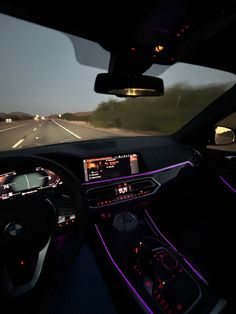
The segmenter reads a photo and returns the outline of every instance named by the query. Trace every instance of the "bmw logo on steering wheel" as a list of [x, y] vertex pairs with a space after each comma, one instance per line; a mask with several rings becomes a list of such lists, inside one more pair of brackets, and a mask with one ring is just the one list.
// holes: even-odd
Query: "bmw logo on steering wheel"
[[7, 224], [4, 230], [4, 233], [9, 236], [12, 237], [17, 237], [21, 235], [23, 231], [23, 226], [19, 223], [11, 222]]

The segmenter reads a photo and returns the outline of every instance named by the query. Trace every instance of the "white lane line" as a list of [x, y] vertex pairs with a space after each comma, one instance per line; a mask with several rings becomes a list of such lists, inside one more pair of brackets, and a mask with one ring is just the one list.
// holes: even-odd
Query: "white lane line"
[[19, 128], [24, 126], [28, 124], [23, 124], [23, 125], [11, 127], [5, 129], [1, 129], [0, 132], [8, 131], [9, 130]]
[[69, 130], [55, 121], [55, 120], [52, 119], [53, 122], [60, 127], [75, 137], [79, 139], [81, 139], [81, 137]]
[[36, 131], [37, 129], [38, 128], [34, 128], [33, 131]]
[[15, 144], [11, 147], [13, 148], [16, 148], [25, 140], [23, 139], [20, 140]]

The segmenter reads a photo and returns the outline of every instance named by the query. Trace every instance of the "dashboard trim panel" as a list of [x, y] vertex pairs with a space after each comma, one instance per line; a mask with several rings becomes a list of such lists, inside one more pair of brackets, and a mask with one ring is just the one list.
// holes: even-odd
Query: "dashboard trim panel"
[[155, 170], [140, 173], [127, 176], [125, 176], [113, 178], [103, 180], [99, 180], [92, 182], [85, 182], [81, 184], [85, 186], [92, 185], [93, 185], [101, 183], [106, 183], [121, 180], [126, 179], [135, 178], [143, 176], [152, 175], [158, 173], [175, 168], [182, 166], [190, 165], [192, 167], [194, 166], [192, 162], [188, 160], [189, 161], [186, 161], [168, 166]]
[[[100, 205], [94, 205], [94, 206], [90, 204], [89, 205], [89, 208], [93, 209], [96, 208], [103, 208], [109, 206], [113, 206], [122, 203], [126, 202], [143, 198], [152, 196], [152, 195], [156, 193], [161, 186], [161, 185], [162, 184], [152, 177], [145, 177], [146, 180], [150, 179], [149, 180], [151, 181], [156, 185], [154, 190], [151, 192], [147, 194], [132, 196], [132, 191], [129, 195], [131, 194], [131, 196], [126, 198], [126, 195], [120, 196], [122, 198], [116, 201], [113, 201], [109, 203], [104, 203]], [[104, 186], [97, 187], [93, 187], [86, 190], [86, 196], [88, 203], [89, 203], [89, 199], [88, 194], [92, 191], [99, 189], [112, 187], [116, 185], [114, 182], [113, 184], [109, 184]], [[124, 183], [126, 183], [129, 185], [136, 182], [135, 180], [128, 180]]]

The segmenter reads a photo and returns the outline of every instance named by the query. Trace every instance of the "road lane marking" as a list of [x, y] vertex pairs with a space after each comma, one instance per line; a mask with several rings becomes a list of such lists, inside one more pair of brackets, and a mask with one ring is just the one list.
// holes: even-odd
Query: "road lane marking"
[[37, 129], [38, 128], [34, 128], [33, 131], [36, 131]]
[[23, 139], [20, 140], [15, 144], [11, 147], [13, 148], [16, 148], [25, 140]]
[[69, 130], [55, 121], [55, 120], [52, 119], [53, 122], [60, 127], [72, 135], [79, 139], [80, 139], [82, 138], [73, 132]]
[[0, 132], [2, 132], [14, 129], [22, 127], [28, 124], [23, 124], [23, 125], [11, 127], [5, 129], [1, 129]]

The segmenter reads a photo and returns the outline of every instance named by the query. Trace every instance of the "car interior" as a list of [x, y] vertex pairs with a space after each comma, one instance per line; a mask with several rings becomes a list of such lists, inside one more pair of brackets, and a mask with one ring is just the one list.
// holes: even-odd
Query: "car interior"
[[[199, 314], [236, 313], [236, 270], [235, 245], [236, 229], [234, 208], [236, 203], [236, 50], [234, 41], [236, 37], [236, 1], [217, 1], [157, 0], [143, 2], [117, 2], [106, 4], [102, 2], [78, 3], [61, 1], [54, 5], [40, 1], [1, 1], [0, 10], [1, 16], [61, 32], [70, 42], [76, 62], [97, 67], [100, 73], [92, 78], [94, 92], [99, 96], [116, 97], [112, 107], [100, 106], [93, 116], [100, 122], [104, 110], [109, 111], [100, 133], [119, 128], [121, 122], [112, 118], [119, 106], [129, 120], [125, 129], [128, 135], [100, 136], [91, 138], [82, 135], [88, 124], [80, 124], [82, 133], [77, 133], [76, 125], [64, 120], [61, 116], [43, 116], [39, 122], [38, 116], [29, 121], [32, 131], [28, 137], [19, 137], [10, 142], [14, 134], [26, 127], [26, 122], [2, 121], [0, 125], [0, 313], [14, 313], [89, 314], [142, 313], [157, 314], [194, 313]], [[159, 101], [168, 95], [167, 72], [180, 64], [203, 68], [206, 77], [212, 73], [222, 81], [213, 86], [204, 104], [196, 104], [208, 88], [205, 84], [195, 86], [195, 94], [180, 96], [182, 86], [177, 84], [178, 97], [174, 104], [174, 115], [157, 104], [155, 118], [148, 113], [149, 101]], [[162, 127], [157, 135], [146, 128], [138, 128], [141, 135], [133, 137], [131, 127], [145, 111], [154, 131], [159, 122]], [[50, 136], [51, 142], [40, 144], [26, 144], [39, 126], [49, 125], [42, 136]], [[53, 140], [65, 131], [74, 139]], [[108, 63], [94, 55], [101, 50], [108, 58]], [[226, 88], [222, 88], [224, 74], [231, 78]], [[181, 73], [170, 72], [178, 83]], [[180, 107], [185, 96], [187, 105], [184, 112]], [[3, 70], [3, 79], [0, 84], [9, 78]], [[11, 76], [15, 76], [14, 68], [9, 66]], [[159, 74], [151, 75], [154, 66]], [[173, 128], [175, 118], [177, 127], [166, 130], [169, 125]], [[0, 98], [1, 113], [4, 99]], [[83, 43], [87, 44], [87, 50], [83, 51]], [[5, 91], [0, 86], [0, 97]], [[158, 118], [164, 111], [165, 118]], [[5, 46], [1, 38], [1, 50]], [[91, 126], [89, 134], [95, 132]]]

